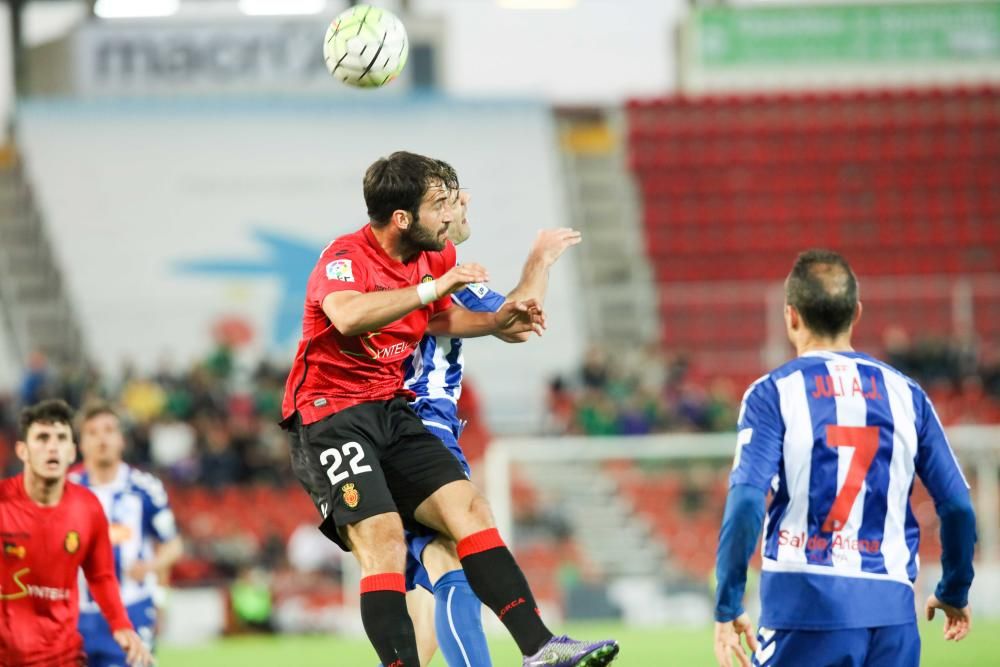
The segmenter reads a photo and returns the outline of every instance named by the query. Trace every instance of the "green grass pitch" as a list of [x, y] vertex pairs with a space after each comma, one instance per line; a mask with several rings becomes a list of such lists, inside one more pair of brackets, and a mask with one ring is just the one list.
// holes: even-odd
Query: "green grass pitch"
[[[350, 640], [327, 637], [258, 637], [233, 638], [198, 648], [164, 647], [159, 653], [159, 667], [375, 667], [379, 663], [365, 640]], [[614, 667], [667, 667], [674, 665], [689, 667], [712, 667], [711, 629], [628, 629], [615, 625], [578, 625], [556, 630], [587, 638], [616, 637], [623, 649]], [[947, 643], [941, 638], [941, 618], [932, 624], [922, 623], [923, 652], [922, 665], [930, 667], [985, 667], [1000, 664], [1000, 621], [974, 621], [972, 634], [959, 644]], [[497, 637], [490, 643], [495, 667], [517, 667], [522, 663], [513, 641], [503, 637]], [[433, 667], [445, 667], [439, 655], [433, 662]]]

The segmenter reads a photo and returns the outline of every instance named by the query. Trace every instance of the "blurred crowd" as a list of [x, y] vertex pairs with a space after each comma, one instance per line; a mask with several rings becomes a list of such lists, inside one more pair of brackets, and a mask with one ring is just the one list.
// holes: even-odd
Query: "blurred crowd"
[[914, 340], [901, 327], [889, 327], [883, 334], [884, 356], [887, 362], [918, 381], [928, 392], [942, 421], [946, 424], [1000, 423], [1000, 348], [973, 340], [926, 338]]
[[[117, 378], [109, 379], [90, 366], [57, 370], [39, 353], [32, 355], [16, 396], [0, 399], [0, 421], [11, 424], [6, 440], [13, 436], [17, 407], [58, 396], [77, 408], [92, 398], [109, 399], [120, 408], [129, 443], [128, 461], [138, 466], [158, 472], [166, 481], [217, 488], [236, 483], [266, 482], [277, 483], [291, 479], [286, 437], [278, 426], [286, 370], [263, 361], [250, 371], [237, 368], [231, 348], [223, 345], [202, 361], [182, 371], [165, 362], [153, 373], [143, 374], [127, 363]], [[3, 447], [7, 457], [0, 462], [7, 473], [16, 468], [8, 447]]]
[[[713, 377], [694, 366], [685, 354], [664, 350], [656, 344], [650, 344], [629, 355], [616, 353], [613, 357], [601, 347], [589, 347], [578, 369], [548, 381], [547, 416], [543, 429], [546, 434], [567, 434], [597, 436], [626, 436], [673, 432], [711, 432], [735, 430], [742, 393], [754, 378]], [[1000, 423], [1000, 354], [988, 346], [976, 346], [957, 340], [928, 338], [914, 341], [900, 328], [885, 331], [883, 359], [917, 381], [928, 391], [944, 423]]]
[[680, 431], [708, 432], [734, 430], [742, 389], [730, 378], [707, 378], [693, 368], [685, 354], [667, 352], [653, 343], [630, 355], [616, 354], [613, 359], [604, 349], [595, 346], [588, 349], [579, 369], [567, 375], [551, 379], [548, 386], [548, 416], [543, 430], [548, 434], [573, 434], [594, 436], [635, 435]]

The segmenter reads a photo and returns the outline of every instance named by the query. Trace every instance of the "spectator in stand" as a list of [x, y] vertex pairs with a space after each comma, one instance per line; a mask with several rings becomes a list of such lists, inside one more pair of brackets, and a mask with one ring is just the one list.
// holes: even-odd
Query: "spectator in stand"
[[29, 356], [20, 388], [19, 397], [20, 405], [25, 406], [36, 404], [44, 399], [53, 397], [53, 379], [47, 358], [41, 350], [35, 350]]

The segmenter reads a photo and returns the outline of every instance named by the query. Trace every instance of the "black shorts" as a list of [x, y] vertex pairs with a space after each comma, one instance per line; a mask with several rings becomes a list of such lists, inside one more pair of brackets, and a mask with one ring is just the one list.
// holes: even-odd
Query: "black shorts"
[[438, 438], [428, 431], [403, 397], [385, 401], [372, 401], [353, 406], [312, 424], [293, 426], [291, 441], [291, 460], [294, 473], [313, 501], [323, 519], [319, 530], [345, 550], [351, 550], [338, 529], [382, 513], [399, 512], [407, 529], [418, 533], [429, 530], [416, 522], [413, 515], [417, 507], [432, 494], [446, 484], [467, 478], [457, 459]]

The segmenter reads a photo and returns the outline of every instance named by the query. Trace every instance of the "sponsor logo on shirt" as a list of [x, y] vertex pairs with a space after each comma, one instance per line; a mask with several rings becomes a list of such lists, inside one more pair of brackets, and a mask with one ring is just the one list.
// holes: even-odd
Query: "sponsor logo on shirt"
[[346, 259], [339, 259], [329, 262], [326, 266], [326, 274], [328, 279], [333, 280], [338, 280], [344, 282], [356, 282], [353, 275], [352, 260]]
[[778, 542], [779, 546], [790, 546], [794, 548], [804, 548], [808, 551], [826, 551], [829, 547], [838, 550], [851, 551], [873, 555], [880, 553], [881, 545], [881, 540], [875, 539], [861, 539], [845, 537], [837, 532], [830, 539], [816, 534], [807, 538], [805, 532], [793, 533], [787, 530], [780, 530]]
[[64, 547], [67, 552], [74, 555], [78, 550], [80, 546], [80, 537], [78, 532], [74, 530], [70, 530], [67, 534], [64, 541]]
[[13, 590], [5, 586], [0, 586], [0, 600], [15, 600], [29, 597], [34, 598], [53, 601], [62, 601], [70, 599], [71, 593], [70, 589], [41, 586], [37, 586], [25, 583], [22, 578], [30, 573], [30, 568], [24, 568], [13, 573], [12, 578], [14, 585]]
[[411, 348], [415, 347], [412, 343], [406, 342], [401, 342], [385, 347], [381, 348], [375, 345], [374, 339], [383, 332], [375, 331], [377, 332], [371, 332], [366, 336], [360, 339], [361, 344], [370, 357], [374, 360], [388, 359], [403, 354], [408, 354]]

